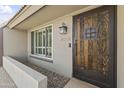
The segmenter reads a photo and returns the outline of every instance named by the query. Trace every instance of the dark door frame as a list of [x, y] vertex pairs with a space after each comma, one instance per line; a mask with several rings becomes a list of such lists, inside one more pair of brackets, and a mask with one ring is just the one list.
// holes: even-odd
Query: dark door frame
[[[113, 25], [114, 26], [110, 29], [113, 30], [113, 33], [109, 35], [111, 35], [111, 38], [109, 38], [113, 41], [109, 41], [111, 42], [109, 43], [113, 45], [112, 50], [114, 50], [109, 53], [112, 54], [113, 54], [112, 59], [111, 59], [113, 63], [113, 67], [112, 71], [113, 75], [111, 75], [113, 79], [113, 83], [112, 87], [115, 88], [117, 87], [117, 6], [111, 5], [113, 6], [109, 6], [112, 7], [112, 11], [113, 9], [112, 13], [113, 17], [112, 15], [111, 18], [115, 19], [110, 22], [115, 24]], [[84, 12], [74, 16], [73, 17], [73, 24], [72, 39], [72, 46], [73, 44], [72, 48], [72, 52], [73, 60], [72, 58], [73, 62], [73, 77], [75, 77], [79, 79], [83, 80], [89, 83], [93, 84], [97, 86], [103, 87], [105, 86], [101, 86], [96, 83], [96, 82], [88, 80], [89, 79], [83, 79], [77, 76], [75, 76], [75, 71], [74, 73], [75, 69], [75, 29], [74, 31], [75, 28], [74, 27], [75, 21], [74, 21], [76, 17], [77, 16], [79, 16], [83, 14], [84, 13], [86, 13]], [[92, 9], [85, 12], [87, 12], [93, 10], [98, 9], [96, 8], [94, 9]], [[104, 8], [107, 6], [100, 6], [102, 7], [97, 7], [100, 8]]]

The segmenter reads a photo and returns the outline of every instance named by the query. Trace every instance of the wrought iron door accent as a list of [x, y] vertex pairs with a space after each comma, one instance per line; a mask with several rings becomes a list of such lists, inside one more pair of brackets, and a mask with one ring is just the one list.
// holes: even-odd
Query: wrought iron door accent
[[[92, 81], [95, 81], [100, 83], [104, 85], [102, 86], [110, 87], [109, 83], [111, 82], [110, 77], [111, 73], [113, 75], [111, 70], [115, 67], [111, 66], [113, 65], [112, 58], [111, 51], [115, 51], [110, 48], [114, 46], [110, 45], [110, 44], [113, 39], [111, 39], [111, 33], [113, 33], [114, 32], [110, 29], [112, 28], [114, 23], [112, 24], [111, 25], [111, 21], [115, 19], [110, 18], [113, 16], [112, 13], [114, 8], [110, 6], [104, 6], [99, 8], [98, 8], [90, 12], [83, 13], [74, 17], [74, 28], [75, 34], [74, 38], [75, 48], [76, 53], [74, 66], [77, 66], [73, 68], [76, 71], [74, 75], [81, 78], [85, 77]], [[113, 67], [112, 69], [109, 67]], [[106, 8], [107, 7], [109, 8]]]

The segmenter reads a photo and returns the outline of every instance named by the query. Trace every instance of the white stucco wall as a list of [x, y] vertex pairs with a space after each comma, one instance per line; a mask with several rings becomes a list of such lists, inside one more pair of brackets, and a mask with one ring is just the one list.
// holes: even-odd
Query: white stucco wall
[[117, 87], [124, 87], [124, 6], [118, 6], [117, 11]]
[[[29, 54], [28, 59], [29, 61], [34, 63], [35, 64], [51, 70], [60, 74], [70, 77], [72, 76], [72, 47], [69, 47], [69, 43], [73, 42], [72, 41], [72, 17], [70, 16], [67, 16], [60, 18], [52, 22], [50, 22], [41, 26], [38, 27], [40, 27], [51, 24], [53, 25], [53, 63], [47, 62], [40, 60], [39, 60], [35, 58], [30, 57], [31, 49], [30, 50], [31, 46], [30, 46], [31, 41], [30, 38], [31, 40], [30, 36], [31, 38], [30, 34], [32, 33], [30, 33], [31, 31], [28, 32], [28, 54], [29, 52], [28, 56]], [[59, 28], [62, 24], [63, 22], [67, 25], [68, 29], [68, 33], [64, 35], [61, 35], [59, 32]]]
[[3, 51], [3, 28], [0, 28], [0, 67], [2, 65], [2, 61]]
[[22, 62], [26, 62], [27, 60], [27, 32], [25, 31], [11, 30], [8, 28], [4, 28], [3, 35], [3, 45], [4, 49], [3, 47], [4, 54], [2, 55], [7, 56], [11, 56]]

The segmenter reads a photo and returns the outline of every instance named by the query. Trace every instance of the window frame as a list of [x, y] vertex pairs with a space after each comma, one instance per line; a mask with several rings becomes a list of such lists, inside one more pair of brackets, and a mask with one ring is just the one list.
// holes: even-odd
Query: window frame
[[[51, 43], [51, 53], [52, 53], [51, 58], [44, 56], [40, 54], [35, 54], [36, 45], [34, 45], [34, 50], [33, 51], [34, 51], [34, 54], [31, 51], [32, 48], [31, 48], [32, 46], [30, 46], [30, 56], [35, 57], [35, 58], [38, 58], [38, 59], [41, 58], [41, 59], [46, 59], [46, 60], [53, 60], [53, 24], [49, 24], [49, 25], [41, 26], [35, 29], [31, 30], [30, 35], [32, 32], [42, 32], [43, 35], [43, 31], [40, 30], [47, 28], [47, 27], [51, 26], [51, 30], [52, 30], [52, 32], [51, 32], [51, 36], [52, 37], [51, 40], [52, 40], [52, 43]], [[35, 40], [35, 33], [34, 33], [34, 44], [36, 44], [36, 40]], [[40, 41], [37, 41], [37, 43]], [[32, 41], [30, 41], [31, 43]], [[30, 38], [31, 38], [31, 37]], [[42, 37], [43, 38], [43, 37]], [[32, 40], [32, 39], [31, 40]], [[42, 43], [43, 44], [43, 43]], [[43, 51], [42, 52], [43, 52]]]

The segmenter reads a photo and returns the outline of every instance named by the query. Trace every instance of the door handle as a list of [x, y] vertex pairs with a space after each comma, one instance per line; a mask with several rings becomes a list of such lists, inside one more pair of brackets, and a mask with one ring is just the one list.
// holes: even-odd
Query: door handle
[[77, 41], [75, 44], [75, 54], [77, 57]]

